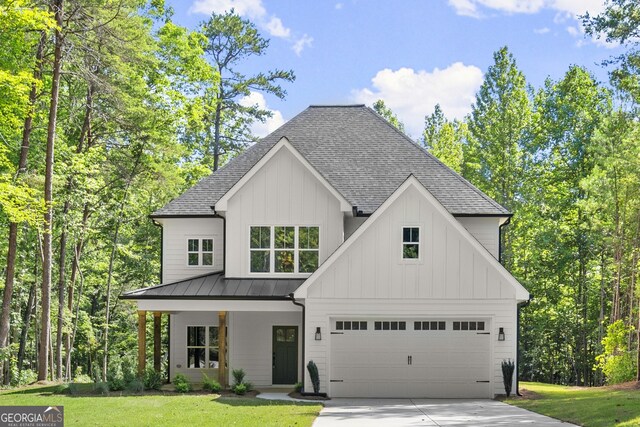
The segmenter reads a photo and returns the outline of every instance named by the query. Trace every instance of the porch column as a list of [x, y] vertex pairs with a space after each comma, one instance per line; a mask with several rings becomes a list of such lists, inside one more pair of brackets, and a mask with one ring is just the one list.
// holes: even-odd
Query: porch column
[[220, 311], [218, 314], [219, 319], [218, 338], [219, 351], [218, 355], [219, 359], [218, 375], [219, 375], [218, 381], [224, 388], [226, 385], [226, 369], [227, 365], [226, 356], [226, 311]]
[[159, 373], [161, 369], [161, 326], [162, 312], [154, 312], [154, 360], [154, 370]]
[[146, 311], [140, 309], [138, 312], [138, 373], [141, 377], [143, 375], [146, 367]]

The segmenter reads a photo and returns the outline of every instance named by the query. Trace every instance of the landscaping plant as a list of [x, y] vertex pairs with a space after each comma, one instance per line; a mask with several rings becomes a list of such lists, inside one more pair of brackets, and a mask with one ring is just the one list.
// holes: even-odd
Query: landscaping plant
[[143, 380], [145, 389], [150, 390], [160, 390], [163, 383], [163, 379], [161, 373], [156, 371], [153, 367], [148, 367], [145, 371]]
[[205, 374], [203, 374], [203, 390], [212, 391], [210, 392], [216, 393], [222, 390], [222, 387], [219, 382], [215, 380], [210, 378]]
[[174, 387], [176, 392], [182, 393], [186, 393], [191, 391], [192, 389], [191, 383], [185, 375], [180, 373], [175, 376], [173, 381]]
[[320, 387], [320, 382], [318, 369], [316, 365], [313, 361], [314, 360], [310, 360], [307, 366], [310, 376], [314, 392], [315, 394], [319, 393]]
[[503, 360], [501, 366], [502, 366], [503, 380], [505, 391], [508, 398], [511, 393], [512, 388], [513, 374], [515, 369], [515, 365], [513, 361], [509, 359], [510, 360]]

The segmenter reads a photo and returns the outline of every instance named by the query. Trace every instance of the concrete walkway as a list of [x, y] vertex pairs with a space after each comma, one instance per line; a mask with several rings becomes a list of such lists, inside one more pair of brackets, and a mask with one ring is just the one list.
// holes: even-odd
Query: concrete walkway
[[566, 427], [575, 426], [567, 423], [500, 402], [491, 400], [443, 399], [357, 399], [337, 398], [324, 402], [325, 406], [314, 423], [313, 427], [368, 426], [464, 426], [481, 427], [504, 426], [518, 426], [523, 425], [541, 427], [561, 426]]

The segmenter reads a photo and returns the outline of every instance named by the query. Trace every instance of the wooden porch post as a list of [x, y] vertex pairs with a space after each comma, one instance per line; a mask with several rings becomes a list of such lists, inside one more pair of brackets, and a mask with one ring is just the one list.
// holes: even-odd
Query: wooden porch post
[[224, 388], [226, 385], [226, 370], [227, 366], [226, 355], [226, 311], [220, 311], [218, 314], [219, 318], [218, 339], [219, 351], [218, 355], [219, 359], [218, 375], [219, 375], [218, 381]]
[[159, 373], [161, 369], [161, 326], [162, 312], [154, 312], [154, 360], [154, 370]]
[[143, 375], [146, 367], [146, 311], [140, 310], [138, 312], [138, 373], [141, 377]]

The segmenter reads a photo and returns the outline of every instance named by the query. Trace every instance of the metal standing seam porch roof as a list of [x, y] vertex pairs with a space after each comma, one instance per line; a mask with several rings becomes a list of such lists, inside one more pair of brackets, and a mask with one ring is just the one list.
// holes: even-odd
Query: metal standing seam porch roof
[[151, 217], [192, 217], [212, 215], [211, 207], [263, 157], [282, 137], [286, 137], [300, 153], [351, 205], [364, 214], [371, 214], [412, 174], [434, 195], [451, 214], [461, 216], [510, 216], [509, 211], [489, 197], [391, 125], [371, 109], [363, 105], [346, 106], [311, 106], [209, 176], [203, 179], [193, 187], [152, 214]]
[[249, 278], [245, 279], [237, 278], [226, 278], [223, 272], [219, 271], [185, 279], [178, 281], [123, 293], [119, 298], [136, 300], [149, 299], [231, 299], [254, 300], [289, 300], [289, 294], [294, 292], [307, 278]]

